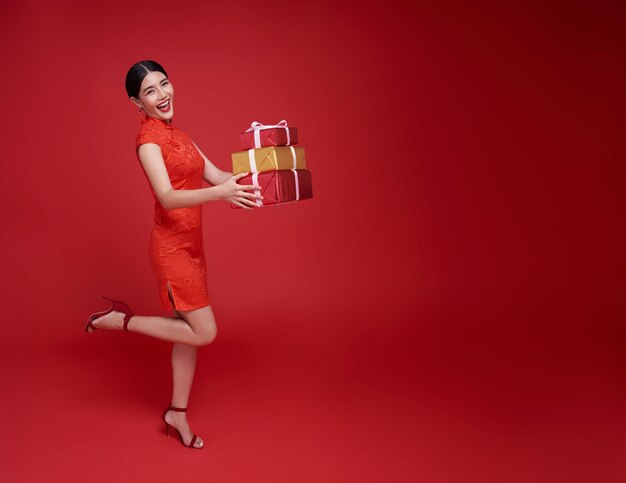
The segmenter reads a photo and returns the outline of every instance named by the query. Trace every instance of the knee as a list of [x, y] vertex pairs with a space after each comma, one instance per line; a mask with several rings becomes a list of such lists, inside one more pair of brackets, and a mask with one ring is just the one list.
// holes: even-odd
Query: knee
[[217, 333], [217, 328], [213, 323], [209, 328], [203, 331], [198, 335], [197, 340], [197, 346], [205, 346], [211, 344], [215, 340]]

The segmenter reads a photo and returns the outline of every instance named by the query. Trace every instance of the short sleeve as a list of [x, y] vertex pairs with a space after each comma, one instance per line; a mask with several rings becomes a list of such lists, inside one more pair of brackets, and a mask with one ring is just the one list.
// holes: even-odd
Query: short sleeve
[[150, 143], [160, 144], [159, 137], [157, 133], [151, 130], [144, 129], [138, 133], [136, 140], [136, 146], [137, 150], [141, 144]]

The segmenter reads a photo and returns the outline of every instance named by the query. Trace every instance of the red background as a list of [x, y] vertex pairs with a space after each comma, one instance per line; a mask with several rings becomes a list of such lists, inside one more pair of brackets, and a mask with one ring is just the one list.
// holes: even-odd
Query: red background
[[[3, 432], [0, 457], [6, 481], [165, 481], [207, 477], [214, 481], [614, 482], [626, 478], [624, 243], [626, 11], [621, 2], [542, 2], [385, 2], [381, 3], [289, 2], [3, 2], [0, 14], [3, 62], [2, 169], [1, 186], [3, 331], [1, 356]], [[106, 308], [97, 293], [127, 301], [138, 314], [162, 314], [146, 251], [153, 218], [152, 198], [133, 149], [139, 116], [123, 90], [127, 68], [141, 59], [155, 59], [165, 67], [175, 88], [175, 121], [221, 169], [229, 170], [230, 152], [239, 149], [239, 133], [254, 120], [269, 124], [284, 119], [297, 128], [313, 178], [314, 200], [248, 212], [216, 202], [204, 205], [204, 230], [212, 305], [219, 325], [216, 342], [200, 350], [189, 415], [192, 428], [205, 439], [205, 449], [191, 452], [163, 434], [159, 414], [170, 398], [170, 344], [140, 335], [103, 331], [87, 336], [83, 327], [89, 313]]]

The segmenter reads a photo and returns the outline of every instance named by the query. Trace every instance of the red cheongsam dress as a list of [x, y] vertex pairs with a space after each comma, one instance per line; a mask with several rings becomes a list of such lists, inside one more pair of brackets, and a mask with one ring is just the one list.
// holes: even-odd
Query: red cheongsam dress
[[[165, 310], [192, 310], [210, 305], [207, 286], [206, 265], [202, 232], [202, 205], [167, 210], [162, 207], [144, 170], [155, 204], [155, 217], [149, 243], [149, 261], [157, 281], [161, 308]], [[177, 190], [198, 189], [202, 187], [204, 167], [204, 160], [188, 136], [175, 126], [163, 120], [144, 115], [140, 117], [141, 127], [136, 139], [136, 154], [139, 161], [138, 148], [143, 143], [153, 143], [159, 146], [173, 189]]]

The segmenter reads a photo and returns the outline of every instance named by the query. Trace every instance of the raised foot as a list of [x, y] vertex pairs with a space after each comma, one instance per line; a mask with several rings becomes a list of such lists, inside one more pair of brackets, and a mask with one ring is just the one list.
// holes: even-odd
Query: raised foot
[[[96, 327], [96, 329], [102, 329], [123, 330], [123, 321], [125, 314], [121, 312], [113, 311], [103, 316], [101, 316], [92, 321], [92, 325]], [[88, 328], [88, 332], [93, 332], [92, 328]]]

